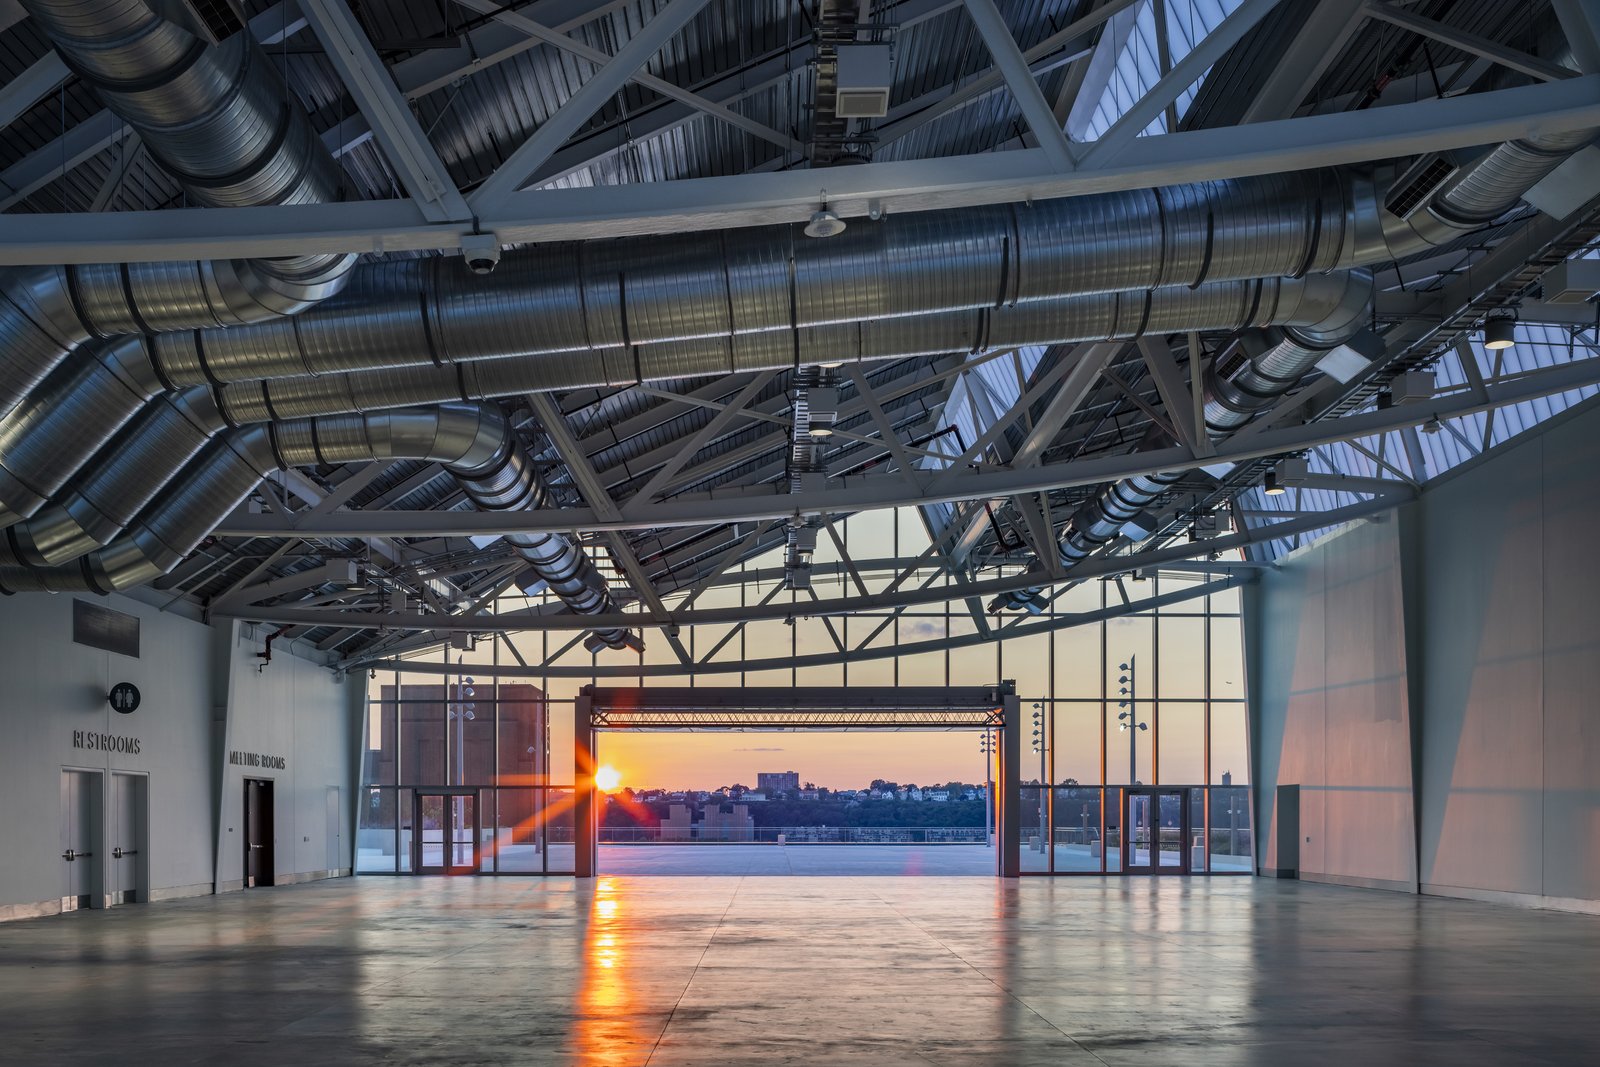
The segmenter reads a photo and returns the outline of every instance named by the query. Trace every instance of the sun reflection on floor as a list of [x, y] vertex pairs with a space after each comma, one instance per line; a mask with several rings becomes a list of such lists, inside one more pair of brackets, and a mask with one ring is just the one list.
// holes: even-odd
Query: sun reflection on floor
[[586, 1067], [640, 1062], [640, 1050], [651, 1045], [660, 1034], [646, 1028], [628, 965], [629, 927], [625, 914], [623, 887], [611, 878], [600, 878], [595, 882], [594, 895], [588, 909], [582, 976], [577, 999], [577, 1015], [573, 1034], [575, 1062]]

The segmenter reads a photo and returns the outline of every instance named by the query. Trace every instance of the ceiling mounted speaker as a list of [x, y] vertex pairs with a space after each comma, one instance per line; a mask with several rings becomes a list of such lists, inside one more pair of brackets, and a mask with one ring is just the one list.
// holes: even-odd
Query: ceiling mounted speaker
[[804, 229], [804, 233], [809, 237], [820, 238], [825, 238], [837, 235], [846, 229], [846, 223], [830, 210], [824, 208], [814, 213]]

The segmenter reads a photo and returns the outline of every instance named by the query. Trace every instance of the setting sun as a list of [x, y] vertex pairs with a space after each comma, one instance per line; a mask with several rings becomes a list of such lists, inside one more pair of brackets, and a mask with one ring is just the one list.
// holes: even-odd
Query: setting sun
[[621, 787], [622, 779], [621, 773], [610, 764], [600, 766], [596, 771], [594, 777], [595, 786], [602, 792], [609, 793], [615, 792]]

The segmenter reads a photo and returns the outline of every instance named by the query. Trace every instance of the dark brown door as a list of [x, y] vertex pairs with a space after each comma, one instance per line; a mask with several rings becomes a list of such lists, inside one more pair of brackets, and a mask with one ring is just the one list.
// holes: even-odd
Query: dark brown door
[[272, 886], [275, 869], [273, 784], [270, 780], [245, 779], [244, 840], [245, 854], [244, 861], [245, 887]]

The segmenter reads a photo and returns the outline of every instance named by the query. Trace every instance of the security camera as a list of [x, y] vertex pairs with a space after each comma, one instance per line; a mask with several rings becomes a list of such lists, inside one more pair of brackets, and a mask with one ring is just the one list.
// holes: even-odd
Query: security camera
[[498, 242], [493, 234], [470, 234], [463, 236], [461, 243], [462, 255], [469, 269], [476, 274], [485, 275], [492, 273], [500, 260], [501, 250]]

